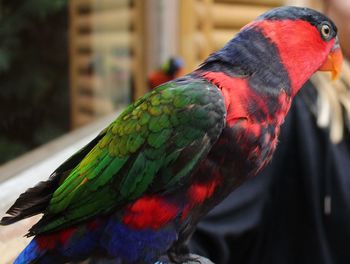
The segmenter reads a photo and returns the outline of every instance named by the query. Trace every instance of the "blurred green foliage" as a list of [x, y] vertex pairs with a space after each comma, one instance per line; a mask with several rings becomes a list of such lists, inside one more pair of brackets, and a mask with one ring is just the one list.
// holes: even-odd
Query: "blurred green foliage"
[[69, 106], [68, 65], [68, 17], [67, 0], [0, 0], [0, 163], [7, 161], [68, 131], [69, 127]]

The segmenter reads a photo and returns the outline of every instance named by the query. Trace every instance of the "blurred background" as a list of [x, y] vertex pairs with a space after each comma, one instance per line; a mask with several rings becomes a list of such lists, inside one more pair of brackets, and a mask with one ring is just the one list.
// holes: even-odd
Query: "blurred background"
[[[194, 69], [212, 52], [220, 48], [243, 26], [268, 9], [287, 4], [302, 5], [320, 8], [320, 1], [314, 0], [286, 1], [278, 0], [20, 0], [0, 0], [0, 187], [3, 191], [0, 197], [0, 214], [15, 199], [19, 192], [41, 179], [45, 179], [57, 165], [90, 139], [110, 121], [117, 116], [118, 110], [151, 89], [150, 79], [157, 70], [168, 71], [174, 61], [169, 58], [177, 58], [181, 62], [176, 64], [180, 71], [170, 71], [171, 77], [188, 72]], [[23, 238], [25, 228], [35, 220], [30, 220], [20, 226], [0, 228], [0, 253], [0, 263], [6, 263], [16, 255], [28, 241]]]
[[0, 130], [0, 164], [8, 161], [32, 149], [72, 130], [83, 126], [124, 106], [148, 90], [147, 76], [169, 58], [175, 56], [182, 58], [186, 72], [192, 70], [212, 52], [220, 48], [244, 25], [268, 9], [287, 3], [282, 0], [151, 0], [144, 1], [130, 0], [42, 0], [12, 1], [0, 0]]

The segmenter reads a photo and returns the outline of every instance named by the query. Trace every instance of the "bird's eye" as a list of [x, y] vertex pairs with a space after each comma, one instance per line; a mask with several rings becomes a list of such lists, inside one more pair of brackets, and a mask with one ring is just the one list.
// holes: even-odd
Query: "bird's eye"
[[326, 24], [322, 24], [320, 28], [320, 32], [322, 37], [324, 40], [328, 40], [331, 39], [332, 35], [331, 37], [331, 29], [330, 25], [325, 23]]

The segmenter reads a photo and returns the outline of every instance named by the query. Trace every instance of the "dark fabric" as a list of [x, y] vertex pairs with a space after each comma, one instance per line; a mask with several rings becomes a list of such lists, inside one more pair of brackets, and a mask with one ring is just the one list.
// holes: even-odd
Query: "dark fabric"
[[[348, 135], [340, 144], [335, 145], [330, 142], [327, 132], [322, 130], [317, 127], [312, 111], [316, 96], [314, 88], [309, 84], [295, 99], [290, 112], [282, 128], [279, 145], [272, 161], [264, 171], [232, 193], [225, 201], [218, 206], [199, 224], [190, 244], [192, 252], [208, 257], [217, 264], [261, 264], [315, 264], [345, 264], [350, 263], [350, 140]], [[326, 196], [331, 196], [331, 210], [330, 214], [325, 213], [324, 201]]]

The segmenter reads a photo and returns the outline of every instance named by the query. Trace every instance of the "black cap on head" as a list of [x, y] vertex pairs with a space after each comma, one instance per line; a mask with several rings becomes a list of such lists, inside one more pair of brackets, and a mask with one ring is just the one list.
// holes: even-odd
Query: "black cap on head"
[[289, 6], [275, 8], [265, 13], [257, 18], [257, 20], [304, 20], [317, 27], [323, 23], [328, 23], [332, 28], [335, 36], [337, 32], [337, 28], [333, 22], [329, 18], [323, 14], [315, 10], [309, 8]]

